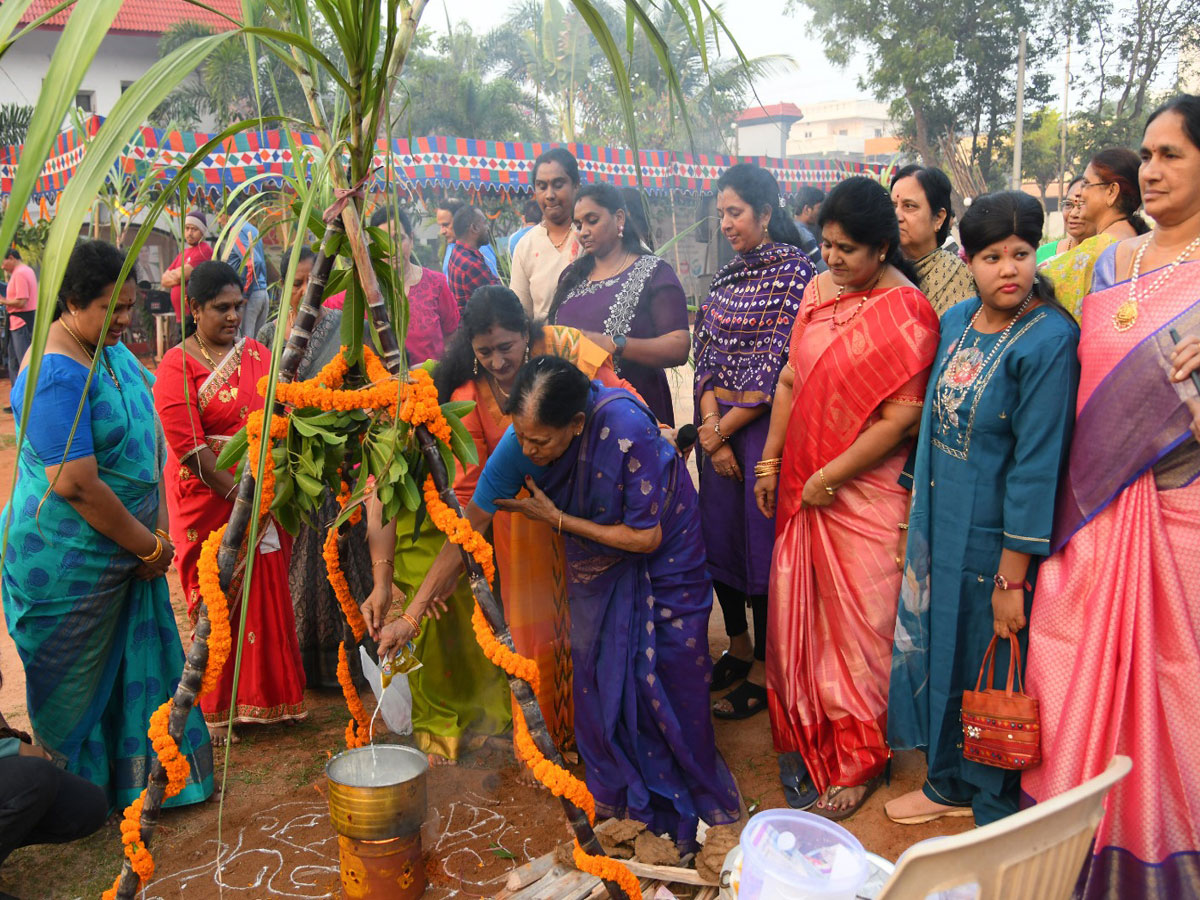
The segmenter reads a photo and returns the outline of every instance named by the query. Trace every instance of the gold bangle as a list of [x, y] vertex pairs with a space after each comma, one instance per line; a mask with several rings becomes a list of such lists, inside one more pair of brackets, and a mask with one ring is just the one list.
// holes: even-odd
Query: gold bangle
[[154, 536], [156, 543], [156, 548], [154, 552], [144, 556], [140, 554], [136, 554], [141, 561], [148, 564], [156, 562], [162, 555], [164, 547], [162, 540], [156, 533]]
[[372, 567], [379, 565], [391, 565], [394, 569], [394, 559], [383, 558], [372, 561]]
[[406, 612], [401, 612], [400, 618], [409, 623], [414, 629], [413, 637], [414, 639], [420, 635], [421, 631], [421, 627], [419, 621]]
[[824, 474], [824, 468], [822, 467], [818, 470], [818, 474], [825, 491], [831, 496], [836, 493], [836, 489], [829, 487]]
[[562, 533], [562, 528], [564, 515], [564, 511], [560, 509], [560, 513], [557, 526], [557, 532], [560, 536]]
[[166, 531], [161, 529], [155, 529], [154, 534], [158, 537], [165, 541], [171, 542], [171, 538], [170, 534]]
[[775, 457], [777, 458], [760, 459], [759, 465], [769, 465], [777, 467], [780, 467], [782, 463], [782, 457]]
[[721, 414], [718, 412], [712, 412], [702, 417], [702, 424], [706, 423], [709, 419], [715, 417], [719, 419]]

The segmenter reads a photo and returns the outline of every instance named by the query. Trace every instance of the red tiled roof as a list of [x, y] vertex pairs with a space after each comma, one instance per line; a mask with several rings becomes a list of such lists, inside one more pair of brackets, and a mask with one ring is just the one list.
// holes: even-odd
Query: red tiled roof
[[[233, 27], [227, 20], [209, 11], [181, 0], [124, 0], [110, 31], [116, 33], [151, 35], [162, 35], [172, 25], [184, 21], [200, 22], [219, 30], [227, 30]], [[31, 21], [56, 5], [57, 0], [34, 0], [21, 18], [22, 24]], [[241, 21], [241, 0], [206, 0], [208, 5]], [[59, 29], [65, 27], [71, 12], [69, 8], [53, 16], [43, 27]]]
[[737, 117], [737, 122], [741, 123], [782, 118], [803, 119], [803, 114], [800, 108], [790, 103], [777, 103], [764, 106], [757, 106], [743, 110]]

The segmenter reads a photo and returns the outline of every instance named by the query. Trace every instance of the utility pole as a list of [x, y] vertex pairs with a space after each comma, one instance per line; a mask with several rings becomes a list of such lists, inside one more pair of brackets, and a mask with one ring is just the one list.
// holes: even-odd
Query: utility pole
[[1021, 28], [1020, 35], [1017, 81], [1016, 114], [1016, 122], [1014, 140], [1012, 184], [1012, 190], [1020, 190], [1022, 185], [1022, 178], [1023, 112], [1024, 98], [1026, 42], [1027, 37], [1026, 28]]

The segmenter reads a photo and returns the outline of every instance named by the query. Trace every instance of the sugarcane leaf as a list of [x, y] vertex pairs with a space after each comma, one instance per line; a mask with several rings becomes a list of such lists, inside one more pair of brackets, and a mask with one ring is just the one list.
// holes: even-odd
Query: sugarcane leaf
[[474, 440], [465, 426], [457, 417], [447, 417], [447, 421], [451, 429], [451, 439], [450, 446], [455, 456], [466, 465], [475, 465], [478, 461], [478, 454]]
[[14, 42], [24, 35], [38, 28], [51, 18], [73, 4], [77, 0], [62, 0], [27, 23], [14, 36], [13, 31], [20, 23], [21, 17], [34, 0], [8, 0], [0, 9], [0, 58]]
[[247, 430], [243, 427], [225, 444], [217, 458], [215, 465], [216, 469], [228, 469], [244, 456], [248, 445]]
[[464, 417], [474, 410], [477, 402], [473, 400], [452, 400], [440, 405], [443, 413], [448, 419], [452, 416], [456, 417], [460, 419]]

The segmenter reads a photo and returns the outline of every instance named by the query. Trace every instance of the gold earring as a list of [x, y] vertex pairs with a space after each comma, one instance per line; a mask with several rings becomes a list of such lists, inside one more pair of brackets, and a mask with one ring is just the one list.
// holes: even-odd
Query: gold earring
[[525, 349], [524, 362], [528, 363], [530, 360], [530, 347], [528, 342]]
[[479, 369], [478, 360], [476, 356], [473, 360], [473, 373], [476, 378], [479, 374]]

